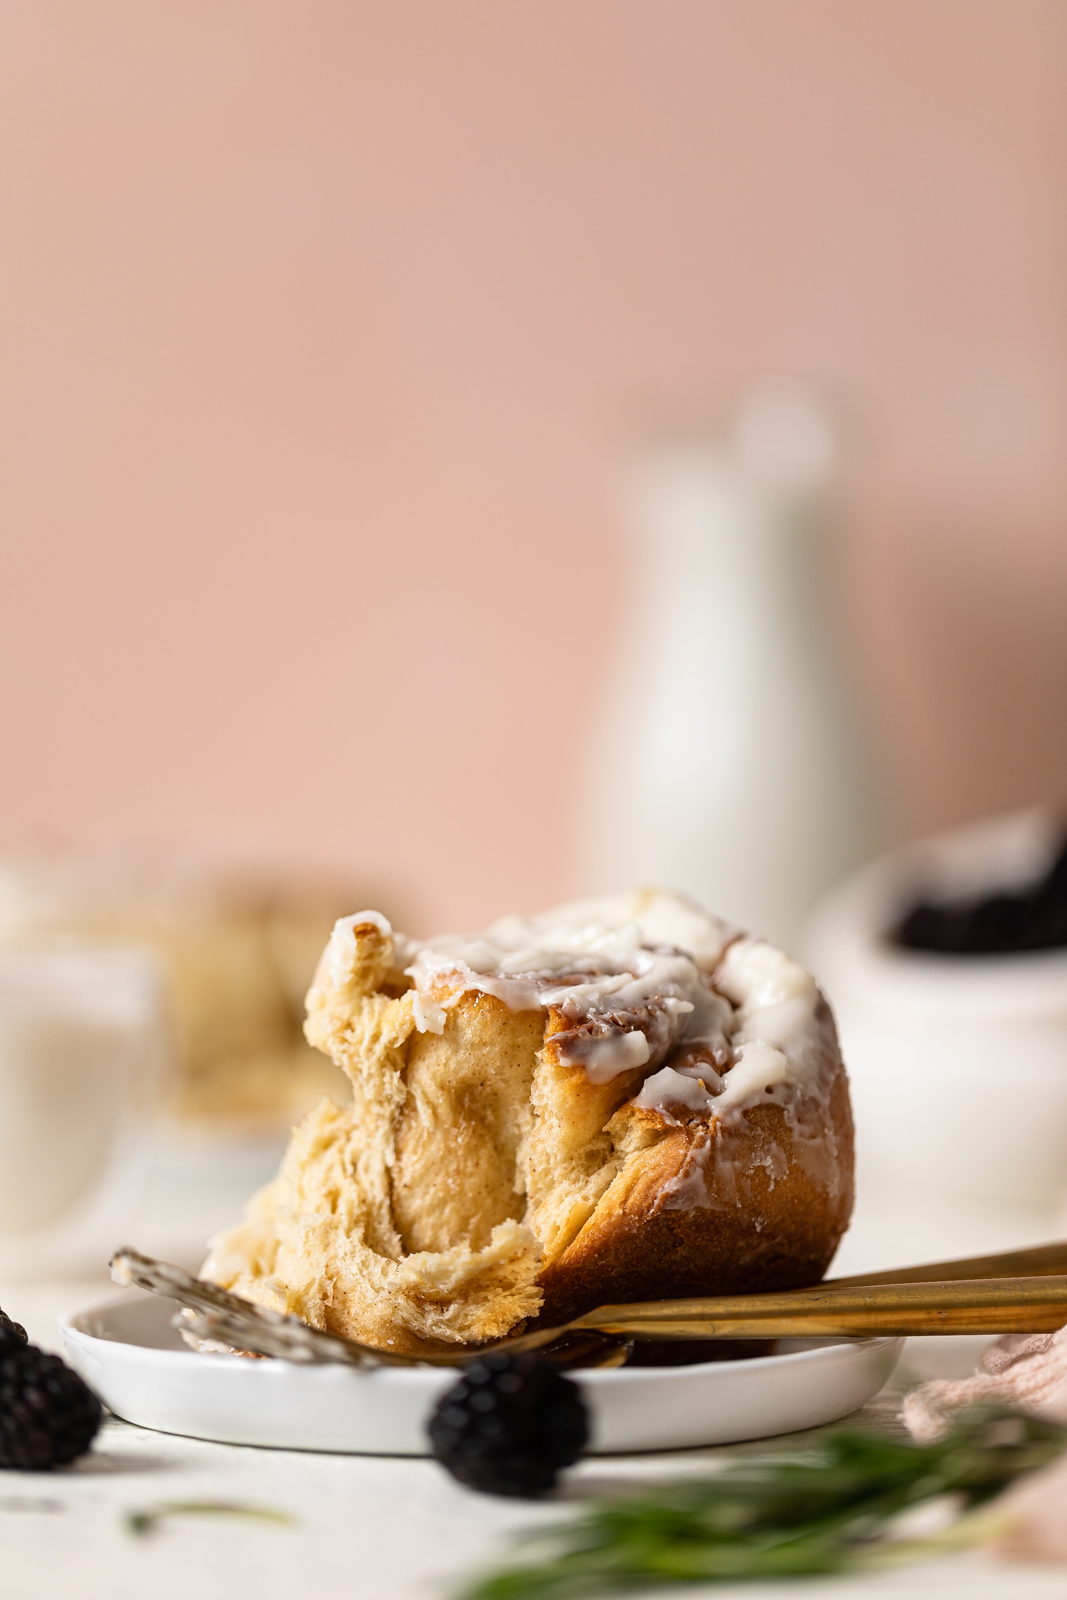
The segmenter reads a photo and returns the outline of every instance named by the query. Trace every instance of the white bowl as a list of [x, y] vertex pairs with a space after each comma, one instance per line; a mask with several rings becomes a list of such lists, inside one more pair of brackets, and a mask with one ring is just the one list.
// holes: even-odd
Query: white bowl
[[992, 956], [947, 955], [907, 950], [888, 943], [886, 933], [918, 898], [978, 894], [1020, 884], [1036, 875], [1051, 853], [1056, 824], [1049, 813], [1031, 810], [954, 830], [895, 851], [853, 877], [816, 910], [803, 946], [835, 1013], [852, 1088], [857, 1128], [857, 1169], [862, 1189], [889, 1189], [900, 1195], [1015, 1202], [1052, 1208], [1067, 1195], [1067, 950]]
[[[358, 1370], [334, 1365], [302, 1366], [283, 1361], [193, 1354], [170, 1325], [176, 1303], [133, 1291], [59, 1323], [71, 1363], [115, 1414], [145, 1428], [227, 1443], [330, 1452], [427, 1455], [426, 1423], [437, 1397], [457, 1379], [455, 1370], [425, 1367]], [[885, 1384], [897, 1362], [903, 1340], [882, 1338], [856, 1341], [795, 1341], [777, 1355], [751, 1360], [679, 1367], [588, 1371], [575, 1374], [591, 1412], [593, 1453], [610, 1453], [682, 1448], [760, 1438], [828, 1423], [864, 1405]]]

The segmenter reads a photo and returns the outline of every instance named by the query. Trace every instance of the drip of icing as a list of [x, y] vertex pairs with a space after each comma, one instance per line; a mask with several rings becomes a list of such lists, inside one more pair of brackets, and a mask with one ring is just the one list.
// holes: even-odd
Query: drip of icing
[[819, 997], [814, 978], [806, 969], [763, 941], [748, 938], [739, 940], [729, 947], [715, 980], [718, 987], [737, 1008], [737, 1025], [732, 1039], [736, 1064], [727, 1076], [724, 1091], [715, 1109], [720, 1116], [776, 1097], [781, 1104], [783, 1090], [818, 1087], [826, 1047], [815, 1017]]
[[721, 1115], [739, 1106], [753, 1103], [753, 1097], [773, 1096], [776, 1087], [790, 1082], [790, 1062], [782, 1051], [758, 1038], [741, 1042], [737, 1054], [735, 1064], [727, 1076], [723, 1092], [716, 1110]]
[[606, 1083], [622, 1072], [645, 1065], [650, 1061], [651, 1053], [647, 1035], [639, 1029], [629, 1030], [614, 1029], [602, 1034], [567, 1033], [559, 1050], [559, 1059], [565, 1065], [580, 1065], [591, 1082], [598, 1084]]
[[446, 1007], [416, 990], [413, 999], [413, 1013], [417, 1030], [422, 1033], [431, 1032], [439, 1035], [443, 1033], [447, 1015]]
[[639, 1094], [635, 1097], [633, 1103], [638, 1107], [669, 1116], [671, 1108], [684, 1107], [696, 1113], [707, 1113], [713, 1102], [713, 1095], [700, 1079], [667, 1066], [646, 1079]]
[[338, 919], [334, 926], [324, 957], [325, 964], [331, 983], [341, 989], [349, 979], [356, 958], [357, 948], [353, 928], [365, 924], [373, 924], [384, 936], [392, 934], [391, 925], [383, 915], [373, 910], [366, 910], [353, 915]]

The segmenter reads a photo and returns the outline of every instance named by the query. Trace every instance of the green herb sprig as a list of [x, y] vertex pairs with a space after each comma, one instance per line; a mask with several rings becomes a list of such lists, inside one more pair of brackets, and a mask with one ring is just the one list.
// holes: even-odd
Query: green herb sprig
[[[526, 1536], [530, 1559], [479, 1579], [462, 1590], [455, 1600], [578, 1600], [659, 1585], [840, 1573], [900, 1556], [930, 1553], [938, 1540], [893, 1544], [892, 1521], [913, 1506], [951, 1495], [962, 1512], [985, 1503], [1017, 1478], [1051, 1461], [1067, 1443], [1067, 1429], [997, 1409], [975, 1408], [963, 1414], [947, 1438], [924, 1446], [881, 1432], [846, 1425], [828, 1430], [789, 1454], [734, 1459], [718, 1477], [680, 1482], [601, 1502], [573, 1520]], [[988, 1530], [988, 1523], [975, 1518], [975, 1539]]]
[[164, 1520], [178, 1516], [238, 1517], [255, 1519], [282, 1524], [292, 1524], [295, 1520], [288, 1512], [275, 1508], [238, 1502], [212, 1501], [164, 1502], [127, 1513], [125, 1517], [125, 1525], [128, 1532], [138, 1536], [144, 1536], [155, 1531]]

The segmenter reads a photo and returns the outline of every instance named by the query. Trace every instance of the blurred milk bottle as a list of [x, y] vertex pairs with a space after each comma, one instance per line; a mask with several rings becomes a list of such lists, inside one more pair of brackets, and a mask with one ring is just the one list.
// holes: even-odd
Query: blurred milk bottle
[[790, 948], [814, 899], [878, 843], [871, 792], [827, 622], [820, 558], [835, 456], [835, 439], [823, 410], [801, 386], [779, 382], [753, 391], [736, 412], [728, 442], [678, 439], [646, 449], [631, 475], [628, 502], [631, 598], [607, 705], [598, 721], [586, 840], [586, 863], [596, 888], [655, 882], [689, 891], [712, 909]]

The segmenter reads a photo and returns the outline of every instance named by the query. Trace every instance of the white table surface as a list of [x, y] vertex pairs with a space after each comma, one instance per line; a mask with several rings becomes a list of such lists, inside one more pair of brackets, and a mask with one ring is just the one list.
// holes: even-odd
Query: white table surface
[[[560, 1498], [537, 1504], [496, 1499], [463, 1490], [431, 1461], [318, 1455], [234, 1447], [161, 1435], [109, 1419], [92, 1454], [72, 1468], [56, 1474], [0, 1473], [0, 1597], [10, 1600], [224, 1600], [280, 1600], [298, 1594], [336, 1594], [344, 1600], [446, 1600], [460, 1579], [506, 1556], [509, 1534], [560, 1515], [572, 1503], [605, 1488], [698, 1471], [711, 1451], [590, 1460], [570, 1471]], [[1024, 1213], [961, 1211], [951, 1215], [895, 1205], [862, 1210], [834, 1269], [844, 1272], [1037, 1242], [1056, 1235], [1055, 1219]], [[868, 1578], [767, 1585], [700, 1586], [671, 1593], [750, 1600], [795, 1593], [811, 1600], [853, 1600], [854, 1596], [958, 1597], [993, 1596], [1023, 1600], [1067, 1599], [1067, 1569], [1007, 1567], [975, 1553]], [[109, 1292], [103, 1274], [78, 1281], [0, 1282], [0, 1305], [24, 1323], [35, 1342], [57, 1349], [56, 1314], [93, 1304]], [[261, 1504], [289, 1513], [292, 1524], [184, 1517], [167, 1521], [153, 1534], [136, 1538], [124, 1525], [128, 1512], [171, 1501], [222, 1500]], [[911, 1340], [904, 1359], [921, 1376], [971, 1371], [980, 1341]]]

